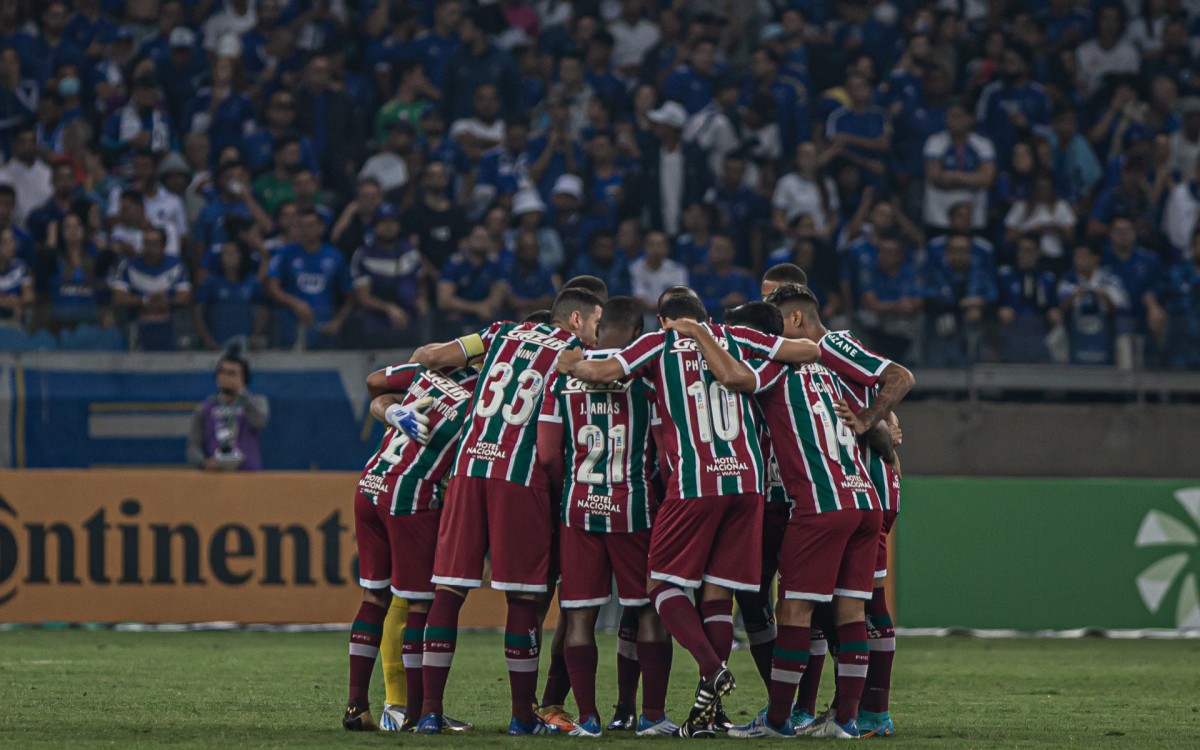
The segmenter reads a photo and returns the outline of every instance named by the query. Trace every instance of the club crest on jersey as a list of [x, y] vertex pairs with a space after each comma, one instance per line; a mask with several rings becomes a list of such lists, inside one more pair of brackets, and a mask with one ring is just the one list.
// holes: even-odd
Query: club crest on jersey
[[[676, 354], [689, 353], [698, 353], [699, 351], [696, 341], [691, 338], [678, 337], [673, 344], [670, 353]], [[722, 348], [728, 350], [729, 347], [728, 342], [724, 337], [717, 337], [716, 340], [718, 345]]]
[[472, 393], [467, 390], [451, 379], [439, 373], [432, 371], [427, 371], [422, 374], [430, 383], [434, 387], [445, 393], [448, 397], [456, 401], [461, 401], [470, 400]]
[[527, 343], [557, 351], [563, 350], [570, 346], [572, 342], [554, 337], [535, 330], [528, 330], [516, 329], [510, 331], [503, 336], [504, 339]]

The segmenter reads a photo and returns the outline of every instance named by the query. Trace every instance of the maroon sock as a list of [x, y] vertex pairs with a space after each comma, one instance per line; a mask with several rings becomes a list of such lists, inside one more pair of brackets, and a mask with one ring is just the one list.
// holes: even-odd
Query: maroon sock
[[784, 726], [790, 716], [798, 685], [806, 670], [810, 654], [811, 629], [807, 627], [793, 626], [779, 626], [777, 639], [773, 654], [767, 719], [772, 726], [779, 728]]
[[735, 596], [742, 615], [743, 622], [752, 657], [762, 680], [769, 690], [772, 656], [777, 634], [776, 622], [770, 603], [770, 593], [768, 589], [755, 592], [738, 592]]
[[562, 705], [571, 689], [573, 682], [569, 676], [567, 664], [563, 654], [551, 654], [546, 683], [542, 696], [540, 706]]
[[673, 655], [673, 644], [669, 640], [665, 642], [637, 642], [638, 662], [641, 668], [643, 688], [642, 695], [642, 714], [650, 721], [654, 722], [663, 719]]
[[523, 723], [528, 723], [534, 720], [533, 708], [528, 696], [535, 695], [538, 672], [539, 649], [537, 603], [531, 599], [509, 598], [504, 638], [504, 651], [509, 674], [513, 716]]
[[618, 705], [634, 710], [640, 673], [637, 637], [639, 622], [639, 607], [628, 607], [623, 608], [619, 624], [617, 650], [617, 665]]
[[466, 598], [446, 589], [437, 589], [426, 622], [422, 663], [423, 698], [421, 716], [431, 713], [442, 715], [445, 689], [456, 646], [459, 614]]
[[349, 703], [355, 703], [360, 709], [368, 709], [370, 705], [369, 696], [369, 689], [372, 673], [378, 656], [383, 630], [383, 623], [387, 612], [387, 608], [363, 600], [352, 625], [349, 641]]
[[564, 649], [564, 658], [574, 693], [580, 723], [588, 716], [600, 717], [596, 705], [596, 677], [598, 658], [597, 646], [593, 644], [585, 646], [569, 646]]
[[732, 612], [733, 604], [732, 600], [703, 601], [699, 609], [705, 634], [721, 662], [727, 662], [732, 650], [734, 632]]
[[883, 588], [875, 588], [868, 609], [867, 620], [869, 655], [869, 663], [866, 681], [861, 704], [862, 709], [870, 712], [881, 713], [889, 710], [889, 699], [893, 660], [895, 652], [895, 632]]
[[416, 720], [423, 706], [424, 689], [422, 668], [423, 662], [424, 633], [428, 613], [411, 611], [408, 612], [402, 647], [402, 658], [406, 676], [406, 714]]
[[807, 667], [800, 683], [796, 701], [796, 705], [811, 716], [816, 716], [815, 707], [820, 685], [820, 681], [827, 650], [827, 644], [822, 631], [813, 627], [809, 651], [810, 655]]
[[837, 665], [837, 721], [842, 724], [856, 718], [865, 682], [869, 660], [866, 625], [863, 620], [838, 626], [839, 646]]
[[662, 584], [650, 594], [655, 607], [668, 632], [691, 654], [696, 661], [702, 676], [708, 676], [720, 669], [722, 662], [709, 640], [696, 607], [692, 603], [682, 588], [669, 584]]

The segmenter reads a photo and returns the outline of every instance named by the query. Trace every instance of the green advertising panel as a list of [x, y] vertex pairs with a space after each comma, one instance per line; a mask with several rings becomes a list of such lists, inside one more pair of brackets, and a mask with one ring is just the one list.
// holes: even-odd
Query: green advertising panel
[[1020, 630], [1094, 628], [1116, 629], [1200, 628], [1200, 480], [1090, 480], [905, 478], [896, 545], [896, 589], [898, 624], [908, 627], [953, 627]]

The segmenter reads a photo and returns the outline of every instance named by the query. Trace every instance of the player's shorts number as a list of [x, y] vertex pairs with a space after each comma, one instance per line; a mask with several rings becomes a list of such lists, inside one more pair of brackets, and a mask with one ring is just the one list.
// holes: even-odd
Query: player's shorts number
[[580, 463], [576, 476], [577, 482], [593, 485], [607, 484], [605, 473], [595, 471], [607, 446], [608, 447], [607, 464], [607, 473], [613, 484], [625, 481], [626, 425], [617, 425], [610, 428], [607, 435], [596, 425], [584, 425], [578, 430], [577, 443], [588, 451], [585, 457]]
[[394, 465], [401, 460], [400, 452], [408, 441], [407, 437], [401, 430], [395, 430], [395, 434], [381, 453], [379, 459], [389, 464]]
[[538, 371], [526, 370], [515, 376], [517, 388], [513, 395], [513, 403], [505, 403], [505, 390], [514, 378], [514, 370], [510, 363], [498, 362], [489, 371], [485, 387], [487, 392], [480, 399], [476, 408], [476, 415], [489, 419], [499, 413], [506, 422], [513, 425], [521, 425], [527, 422], [536, 407], [536, 397], [542, 390], [544, 379]]
[[720, 441], [728, 442], [737, 438], [741, 430], [738, 397], [716, 382], [711, 383], [706, 387], [702, 381], [696, 381], [687, 386], [687, 393], [694, 400], [697, 416], [696, 425], [701, 442], [712, 443], [715, 434]]
[[826, 404], [822, 402], [812, 406], [812, 412], [818, 416], [822, 422], [826, 456], [836, 461], [841, 461], [842, 455], [840, 450], [853, 451], [856, 436], [849, 426], [832, 414]]

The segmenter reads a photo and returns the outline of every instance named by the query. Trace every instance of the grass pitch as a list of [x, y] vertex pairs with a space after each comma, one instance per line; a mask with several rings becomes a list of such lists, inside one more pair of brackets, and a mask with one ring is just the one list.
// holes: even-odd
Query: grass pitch
[[[340, 633], [296, 634], [253, 632], [193, 633], [133, 633], [73, 631], [0, 632], [0, 748], [128, 747], [472, 747], [586, 743], [569, 737], [509, 739], [501, 734], [508, 717], [508, 689], [498, 634], [462, 635], [448, 691], [448, 713], [477, 723], [472, 735], [435, 737], [345, 733], [340, 727], [347, 671], [346, 636]], [[898, 646], [892, 706], [899, 733], [887, 746], [922, 748], [1196, 748], [1200, 734], [1200, 641], [901, 639]], [[747, 651], [738, 650], [731, 661], [741, 687], [725, 704], [734, 720], [746, 720], [766, 701]], [[668, 709], [674, 718], [683, 718], [696, 678], [688, 655], [677, 649]], [[605, 711], [615, 696], [615, 639], [602, 636], [599, 700]], [[598, 742], [609, 747], [681, 743], [670, 739], [640, 740], [612, 732]], [[373, 692], [373, 705], [382, 705], [382, 684]]]

